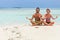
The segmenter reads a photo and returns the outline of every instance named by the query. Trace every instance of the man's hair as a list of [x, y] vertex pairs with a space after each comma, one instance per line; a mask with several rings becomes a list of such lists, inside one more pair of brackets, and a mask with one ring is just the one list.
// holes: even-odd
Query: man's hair
[[35, 8], [40, 10], [40, 8], [39, 7]]

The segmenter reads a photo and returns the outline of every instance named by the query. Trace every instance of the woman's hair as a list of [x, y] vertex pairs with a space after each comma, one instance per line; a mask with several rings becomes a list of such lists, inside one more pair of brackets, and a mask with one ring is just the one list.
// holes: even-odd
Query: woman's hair
[[47, 9], [50, 13], [50, 9], [47, 8], [46, 11]]

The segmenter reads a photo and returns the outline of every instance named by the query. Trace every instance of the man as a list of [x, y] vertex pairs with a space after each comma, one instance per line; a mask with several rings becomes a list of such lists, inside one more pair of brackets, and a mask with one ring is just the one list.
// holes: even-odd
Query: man
[[[33, 15], [31, 19], [30, 19], [27, 17], [25, 18], [29, 19], [33, 27], [34, 26], [42, 25], [42, 19], [41, 21], [42, 17], [42, 16], [40, 12], [40, 8], [38, 6], [36, 9], [36, 13], [34, 14]], [[35, 21], [32, 20], [35, 19]]]

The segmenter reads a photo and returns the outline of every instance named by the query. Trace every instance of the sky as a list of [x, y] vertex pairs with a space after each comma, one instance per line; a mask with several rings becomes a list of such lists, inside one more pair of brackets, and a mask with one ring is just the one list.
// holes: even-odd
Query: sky
[[18, 7], [29, 8], [33, 8], [37, 7], [44, 8], [60, 8], [60, 0], [0, 0], [0, 7], [8, 7], [6, 8], [14, 7]]

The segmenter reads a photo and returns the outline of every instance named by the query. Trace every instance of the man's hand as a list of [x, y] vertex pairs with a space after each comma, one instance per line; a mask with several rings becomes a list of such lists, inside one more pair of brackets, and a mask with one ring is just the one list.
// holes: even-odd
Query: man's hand
[[26, 18], [26, 19], [31, 20], [33, 20], [27, 17]]

